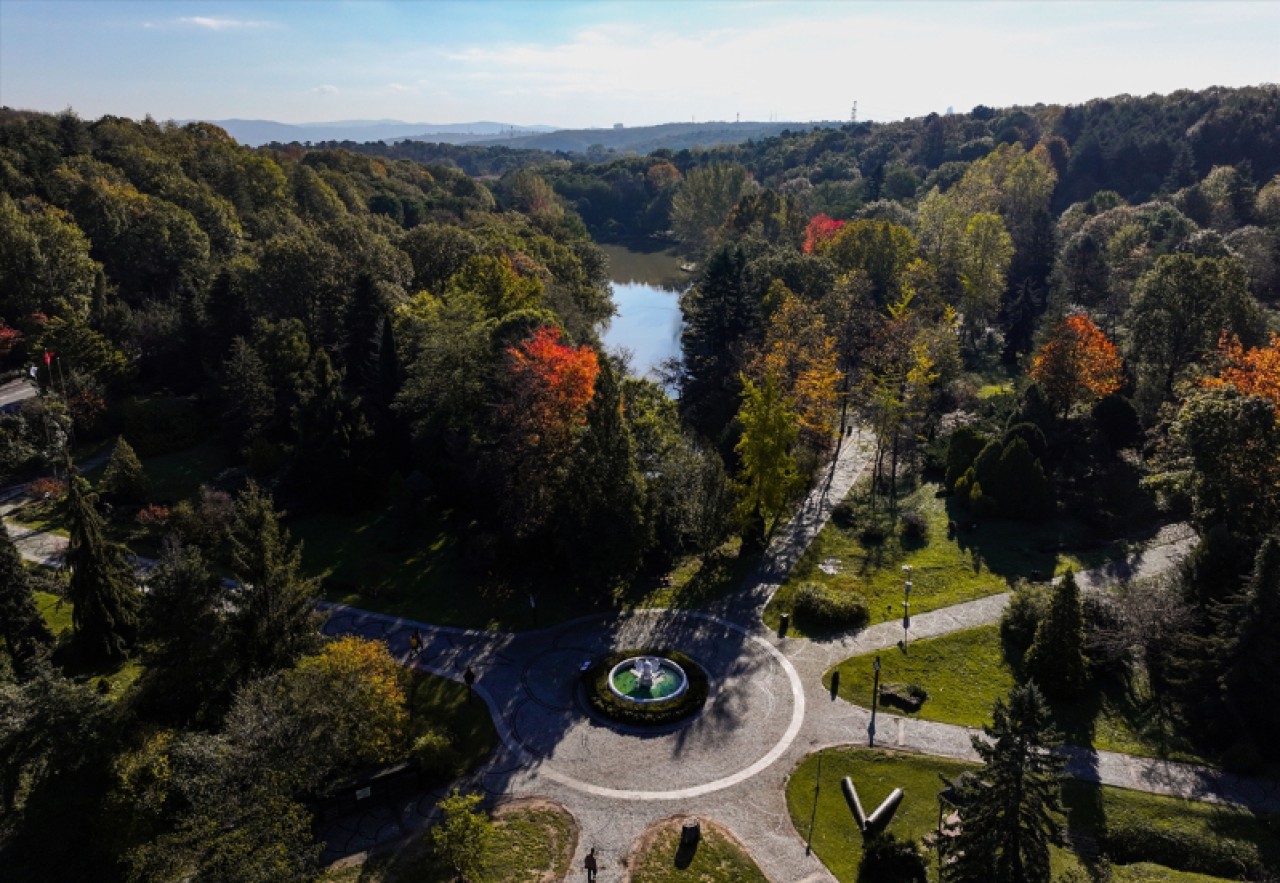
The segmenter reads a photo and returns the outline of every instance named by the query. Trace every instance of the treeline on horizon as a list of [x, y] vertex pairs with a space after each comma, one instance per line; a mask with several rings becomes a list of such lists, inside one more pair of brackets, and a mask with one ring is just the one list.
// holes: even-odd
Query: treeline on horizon
[[[74, 690], [40, 660], [38, 634], [6, 634], [3, 744], [21, 746], [0, 760], [0, 852], [30, 868], [66, 830], [52, 822], [60, 808], [93, 835], [86, 849], [58, 860], [116, 877], [180, 879], [202, 865], [225, 832], [280, 809], [259, 840], [234, 844], [245, 869], [276, 849], [282, 880], [307, 875], [315, 860], [302, 801], [351, 767], [339, 749], [285, 758], [307, 777], [257, 781], [253, 808], [239, 792], [245, 776], [283, 762], [257, 740], [254, 710], [270, 694], [276, 724], [316, 711], [314, 671], [351, 662], [317, 657], [295, 548], [277, 530], [275, 512], [386, 511], [389, 542], [413, 550], [443, 517], [462, 561], [457, 588], [507, 599], [535, 586], [586, 607], [610, 605], [638, 574], [661, 575], [683, 556], [709, 556], [733, 536], [748, 561], [805, 491], [850, 421], [873, 429], [877, 450], [858, 525], [867, 537], [907, 530], [914, 520], [899, 504], [909, 489], [934, 480], [964, 518], [1074, 519], [1103, 541], [1172, 519], [1189, 519], [1202, 539], [1186, 564], [1165, 583], [1085, 605], [1094, 669], [1146, 679], [1199, 746], [1243, 770], [1274, 762], [1280, 722], [1280, 576], [1280, 339], [1273, 335], [1280, 276], [1280, 88], [1263, 86], [945, 116], [795, 133], [744, 146], [576, 161], [470, 147], [240, 147], [216, 127], [0, 110], [0, 363], [14, 376], [35, 364], [45, 395], [0, 418], [0, 475], [47, 475], [69, 437], [81, 443], [121, 437], [145, 459], [216, 438], [234, 466], [215, 479], [197, 510], [154, 531], [181, 540], [164, 548], [165, 602], [201, 603], [200, 616], [175, 615], [106, 566], [101, 594], [81, 581], [73, 592], [152, 624], [127, 631], [77, 614], [76, 640], [109, 656], [145, 660], [151, 689], [116, 707]], [[700, 269], [682, 300], [684, 362], [664, 368], [674, 399], [654, 380], [629, 376], [624, 355], [603, 352], [597, 330], [612, 311], [607, 263], [594, 241], [655, 236], [696, 256]], [[255, 581], [296, 607], [288, 622], [250, 624], [190, 556], [241, 568], [256, 537], [272, 537], [276, 579]], [[222, 635], [196, 672], [180, 650], [195, 621]], [[67, 492], [78, 525], [94, 525], [93, 500], [75, 479]], [[92, 723], [61, 736], [78, 703], [93, 705]], [[33, 615], [16, 576], [0, 600]], [[349, 646], [339, 652], [380, 673], [387, 663]], [[245, 668], [236, 649], [248, 634], [262, 653]], [[197, 805], [202, 787], [218, 793], [217, 818]], [[1034, 623], [1045, 602], [1027, 595], [1019, 610]], [[172, 786], [141, 775], [175, 763]]]

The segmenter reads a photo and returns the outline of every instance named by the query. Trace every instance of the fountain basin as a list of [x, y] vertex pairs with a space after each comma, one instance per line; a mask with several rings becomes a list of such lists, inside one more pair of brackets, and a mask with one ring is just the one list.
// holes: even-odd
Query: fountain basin
[[613, 667], [608, 675], [608, 685], [614, 695], [625, 702], [646, 703], [661, 702], [678, 697], [688, 689], [689, 681], [684, 669], [673, 660], [660, 656], [651, 655], [628, 657]]
[[685, 654], [669, 648], [645, 648], [619, 650], [591, 662], [582, 675], [582, 696], [588, 709], [598, 717], [630, 727], [668, 727], [687, 721], [701, 710], [708, 697], [709, 685], [707, 674], [699, 664]]

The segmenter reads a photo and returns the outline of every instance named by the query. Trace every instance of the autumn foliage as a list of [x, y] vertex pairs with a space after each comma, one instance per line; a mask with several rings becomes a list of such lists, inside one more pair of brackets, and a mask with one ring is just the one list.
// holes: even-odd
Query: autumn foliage
[[1218, 374], [1203, 381], [1206, 387], [1233, 386], [1243, 395], [1263, 397], [1280, 409], [1280, 335], [1273, 333], [1267, 346], [1244, 349], [1237, 335], [1223, 332], [1219, 340], [1218, 357], [1222, 366]]
[[818, 244], [834, 237], [844, 225], [846, 221], [833, 219], [823, 213], [819, 213], [810, 220], [806, 228], [803, 249], [804, 253], [808, 254], [813, 253]]
[[1068, 317], [1057, 325], [1049, 339], [1033, 361], [1031, 375], [1041, 387], [1047, 399], [1065, 414], [1076, 403], [1099, 399], [1117, 391], [1122, 383], [1122, 363], [1115, 347], [1102, 331], [1085, 315], [1079, 313]]
[[593, 397], [599, 366], [595, 351], [587, 346], [573, 347], [563, 342], [560, 329], [543, 325], [530, 338], [507, 350], [509, 375], [514, 394], [507, 410], [513, 427], [526, 445], [533, 449], [556, 449], [584, 424], [586, 407]]
[[402, 670], [383, 642], [355, 637], [345, 637], [325, 645], [320, 653], [302, 659], [288, 677], [294, 681], [312, 680], [330, 697], [325, 712], [346, 736], [344, 746], [355, 763], [384, 762], [396, 756], [406, 735], [409, 722]]

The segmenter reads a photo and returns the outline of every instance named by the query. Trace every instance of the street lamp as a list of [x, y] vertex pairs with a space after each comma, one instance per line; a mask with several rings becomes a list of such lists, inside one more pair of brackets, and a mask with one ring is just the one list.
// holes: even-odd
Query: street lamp
[[901, 566], [905, 577], [904, 592], [904, 600], [902, 603], [904, 609], [903, 622], [904, 634], [903, 645], [905, 649], [910, 620], [910, 598], [913, 585], [911, 579], [912, 565], [905, 564]]

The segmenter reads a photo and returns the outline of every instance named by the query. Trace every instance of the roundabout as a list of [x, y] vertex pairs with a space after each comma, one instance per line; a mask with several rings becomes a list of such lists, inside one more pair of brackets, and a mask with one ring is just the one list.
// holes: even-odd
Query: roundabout
[[[800, 675], [775, 646], [733, 623], [700, 612], [640, 611], [619, 620], [583, 620], [557, 629], [547, 649], [547, 634], [537, 636], [545, 649], [529, 651], [519, 677], [523, 695], [501, 705], [503, 741], [538, 765], [538, 774], [580, 792], [608, 798], [635, 800], [669, 800], [706, 794], [728, 788], [767, 768], [788, 749], [803, 724], [805, 701]], [[605, 657], [621, 647], [679, 647], [706, 672], [710, 687], [702, 712], [677, 729], [646, 730], [615, 726], [586, 714], [573, 700], [581, 663]], [[505, 653], [523, 657], [521, 644], [533, 643], [533, 636], [517, 638]], [[626, 665], [619, 661], [609, 672]]]

